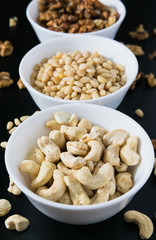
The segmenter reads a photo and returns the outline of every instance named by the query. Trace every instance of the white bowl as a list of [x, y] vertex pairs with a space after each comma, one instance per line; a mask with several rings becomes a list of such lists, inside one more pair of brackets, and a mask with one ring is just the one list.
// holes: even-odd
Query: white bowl
[[[27, 8], [26, 13], [28, 19], [36, 34], [38, 38], [41, 42], [54, 38], [63, 36], [67, 36], [74, 35], [70, 33], [63, 33], [50, 30], [43, 27], [37, 22], [38, 14], [38, 1], [36, 0], [34, 0], [30, 2]], [[107, 5], [115, 8], [120, 15], [118, 21], [111, 26], [102, 30], [86, 33], [79, 33], [82, 35], [91, 35], [89, 34], [104, 36], [110, 38], [114, 38], [120, 26], [124, 19], [126, 14], [126, 10], [124, 4], [119, 0], [101, 0], [101, 2]], [[73, 34], [75, 35], [79, 35], [80, 34]]]
[[[88, 104], [67, 104], [65, 105], [61, 105], [44, 110], [30, 117], [21, 124], [10, 137], [8, 142], [5, 154], [5, 160], [7, 171], [15, 183], [22, 191], [36, 208], [49, 217], [64, 223], [75, 224], [90, 224], [105, 220], [116, 214], [124, 208], [147, 181], [153, 168], [154, 162], [154, 150], [150, 139], [147, 134], [141, 126], [131, 118], [120, 112], [106, 107]], [[85, 118], [89, 120], [94, 124], [102, 126], [108, 130], [111, 130], [119, 128], [124, 129], [130, 133], [128, 134], [138, 136], [140, 140], [139, 148], [139, 152], [141, 156], [141, 161], [138, 167], [133, 167], [134, 171], [134, 185], [131, 190], [119, 197], [111, 201], [94, 205], [78, 206], [68, 205], [50, 201], [40, 197], [28, 189], [29, 184], [26, 178], [20, 172], [18, 168], [19, 164], [24, 160], [26, 156], [33, 146], [36, 146], [37, 139], [43, 135], [47, 135], [49, 131], [46, 127], [45, 124], [52, 116], [56, 111], [66, 111], [70, 113], [75, 113], [80, 118]]]
[[[129, 88], [136, 76], [138, 71], [138, 63], [136, 58], [132, 52], [128, 48], [122, 44], [114, 40], [107, 38], [92, 35], [88, 36], [73, 35], [68, 37], [56, 38], [39, 44], [30, 50], [23, 58], [20, 64], [19, 71], [20, 76], [23, 82], [33, 99], [40, 109], [42, 109], [61, 104], [70, 103], [74, 104], [79, 102], [83, 103], [87, 103], [98, 104], [113, 108], [117, 108], [123, 99]], [[102, 55], [108, 58], [117, 63], [119, 63], [125, 66], [125, 72], [127, 76], [127, 81], [125, 85], [117, 91], [106, 96], [94, 99], [86, 100], [67, 100], [55, 98], [46, 95], [36, 90], [31, 86], [30, 81], [30, 76], [33, 71], [33, 67], [43, 59], [46, 58], [50, 58], [54, 55], [59, 51], [67, 52], [76, 50], [84, 51], [87, 50], [91, 52], [98, 51]]]

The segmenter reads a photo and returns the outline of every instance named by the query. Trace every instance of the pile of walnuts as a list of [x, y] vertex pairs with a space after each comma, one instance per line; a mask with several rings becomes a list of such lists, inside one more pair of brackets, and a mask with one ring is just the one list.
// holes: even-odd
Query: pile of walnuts
[[97, 0], [76, 0], [72, 1], [68, 0], [38, 0], [38, 7], [39, 13], [38, 20], [40, 25], [54, 31], [68, 33], [84, 33], [88, 32], [97, 31], [108, 27], [115, 23], [118, 19], [120, 15], [115, 9], [107, 6]]

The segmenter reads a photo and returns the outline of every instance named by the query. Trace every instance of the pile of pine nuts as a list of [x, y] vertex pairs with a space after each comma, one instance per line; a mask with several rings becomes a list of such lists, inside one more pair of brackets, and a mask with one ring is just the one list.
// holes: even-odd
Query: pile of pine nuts
[[35, 65], [33, 72], [30, 77], [31, 83], [34, 88], [40, 92], [49, 96], [56, 98], [64, 99], [69, 100], [87, 100], [102, 97], [114, 92], [121, 88], [126, 82], [127, 78], [125, 72], [125, 67], [122, 65], [114, 62], [101, 55], [97, 52], [91, 53], [87, 51], [82, 53], [79, 51], [74, 51], [72, 52], [57, 52], [56, 55], [51, 58], [47, 59], [43, 59], [39, 64]]

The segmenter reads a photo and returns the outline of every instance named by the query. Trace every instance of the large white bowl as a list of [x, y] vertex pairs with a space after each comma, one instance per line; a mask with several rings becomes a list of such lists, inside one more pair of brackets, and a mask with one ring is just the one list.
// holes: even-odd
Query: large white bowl
[[[64, 223], [75, 224], [90, 224], [105, 220], [116, 214], [124, 208], [147, 181], [153, 168], [154, 162], [154, 150], [150, 139], [147, 134], [141, 126], [131, 118], [120, 112], [106, 107], [88, 104], [67, 104], [65, 105], [61, 105], [44, 110], [30, 117], [21, 124], [10, 137], [8, 142], [5, 154], [5, 160], [7, 171], [15, 183], [22, 191], [36, 208], [49, 217]], [[43, 135], [47, 135], [49, 131], [46, 127], [45, 124], [52, 116], [56, 111], [66, 111], [70, 113], [75, 113], [80, 118], [85, 118], [89, 120], [94, 124], [102, 126], [108, 130], [112, 130], [118, 128], [125, 129], [131, 136], [134, 135], [138, 136], [140, 140], [139, 148], [139, 152], [141, 156], [141, 161], [138, 167], [131, 167], [134, 171], [134, 186], [125, 194], [111, 201], [94, 205], [82, 206], [76, 206], [63, 204], [50, 201], [40, 197], [28, 189], [29, 184], [27, 179], [21, 174], [18, 168], [19, 164], [24, 160], [26, 156], [33, 146], [36, 146], [37, 139]]]
[[[123, 99], [129, 88], [136, 76], [138, 71], [138, 63], [136, 58], [132, 52], [128, 48], [122, 44], [114, 40], [107, 38], [92, 35], [88, 36], [73, 35], [68, 37], [56, 38], [39, 44], [30, 50], [23, 58], [20, 64], [19, 69], [19, 73], [22, 80], [33, 99], [40, 109], [42, 109], [61, 104], [70, 103], [74, 104], [79, 102], [84, 103], [89, 103], [102, 105], [113, 108], [117, 108]], [[91, 52], [98, 51], [102, 55], [108, 58], [117, 63], [123, 64], [125, 66], [125, 70], [127, 77], [127, 83], [121, 88], [115, 92], [103, 97], [98, 98], [89, 100], [67, 100], [55, 98], [46, 95], [41, 93], [33, 88], [30, 83], [30, 76], [33, 71], [33, 67], [43, 59], [46, 58], [50, 58], [55, 55], [57, 51], [62, 51], [67, 52], [76, 50], [85, 51], [87, 50]]]
[[[26, 13], [28, 19], [36, 34], [38, 38], [41, 42], [54, 38], [63, 36], [67, 36], [74, 35], [70, 33], [63, 33], [50, 30], [43, 27], [37, 22], [38, 14], [38, 1], [36, 0], [34, 0], [30, 2], [27, 8]], [[110, 38], [114, 38], [120, 26], [124, 19], [126, 14], [126, 10], [124, 4], [119, 0], [101, 0], [101, 2], [109, 6], [113, 7], [117, 10], [120, 15], [120, 16], [117, 22], [111, 26], [102, 30], [86, 33], [74, 34], [75, 35], [91, 35], [89, 34], [104, 36]]]

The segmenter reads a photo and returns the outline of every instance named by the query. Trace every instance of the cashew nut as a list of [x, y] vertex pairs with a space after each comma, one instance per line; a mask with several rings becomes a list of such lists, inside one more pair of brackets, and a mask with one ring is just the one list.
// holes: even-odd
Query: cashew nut
[[56, 169], [55, 171], [54, 169], [53, 177], [54, 181], [51, 187], [47, 189], [48, 188], [43, 187], [39, 188], [36, 193], [41, 197], [45, 198], [52, 201], [58, 201], [60, 198], [64, 193], [66, 189], [66, 185], [64, 181], [64, 176], [62, 172], [60, 170]]
[[5, 224], [6, 228], [12, 230], [16, 229], [19, 232], [23, 231], [27, 229], [30, 223], [28, 219], [20, 215], [16, 214], [13, 215], [9, 217], [5, 220]]
[[112, 196], [110, 194], [109, 199], [110, 200], [112, 200], [116, 198], [121, 196], [122, 194], [120, 192], [116, 191], [115, 192]]
[[79, 142], [80, 141], [68, 141], [66, 145], [68, 152], [72, 153], [70, 154], [79, 155], [86, 155], [88, 150], [88, 148], [87, 144]]
[[75, 114], [71, 114], [70, 120], [68, 121], [67, 125], [70, 126], [76, 127], [78, 123], [78, 119], [76, 115]]
[[116, 190], [116, 183], [114, 171], [113, 170], [113, 174], [108, 185], [109, 191], [109, 196], [113, 196]]
[[86, 161], [86, 165], [89, 169], [91, 173], [94, 169], [94, 163], [92, 161], [88, 161], [87, 163]]
[[60, 130], [54, 130], [50, 132], [49, 137], [49, 138], [53, 140], [53, 141], [61, 150], [65, 149], [66, 142], [65, 138], [63, 134]]
[[85, 166], [78, 170], [76, 170], [69, 173], [74, 177], [82, 184], [90, 189], [94, 190], [102, 187], [107, 184], [110, 180], [113, 174], [113, 167], [108, 163], [104, 163], [106, 164], [103, 164], [96, 174], [92, 175], [88, 167]]
[[3, 216], [5, 216], [8, 212], [9, 214], [9, 212], [11, 209], [11, 205], [9, 201], [5, 199], [0, 199], [0, 217]]
[[91, 133], [96, 133], [100, 139], [101, 138], [107, 133], [107, 130], [99, 126], [93, 126], [91, 129]]
[[9, 192], [15, 195], [16, 195], [16, 196], [21, 194], [21, 191], [13, 181], [9, 176], [9, 180], [10, 179], [8, 190], [7, 188], [8, 192]]
[[91, 149], [87, 155], [85, 156], [85, 160], [88, 161], [98, 162], [100, 159], [102, 155], [103, 149], [99, 141], [92, 140], [94, 141], [90, 141], [89, 140], [88, 145]]
[[62, 161], [67, 167], [75, 169], [78, 169], [85, 165], [86, 163], [85, 159], [81, 157], [77, 157], [73, 156], [70, 152], [62, 152], [60, 155], [60, 157]]
[[70, 120], [71, 115], [69, 113], [65, 112], [56, 112], [54, 115], [54, 117], [57, 123], [61, 124], [65, 124], [69, 122], [68, 121]]
[[43, 136], [42, 137], [38, 139], [38, 145], [39, 147], [45, 155], [46, 155], [45, 160], [52, 162], [55, 162], [59, 160], [60, 158], [60, 153], [61, 153], [59, 148], [49, 137]]
[[93, 201], [92, 199], [91, 204], [97, 204], [102, 203], [108, 201], [109, 197], [109, 184], [107, 184], [103, 187], [98, 189], [95, 195], [94, 197], [93, 195]]
[[44, 159], [45, 161], [45, 157], [43, 153], [39, 148], [35, 147], [34, 147], [31, 152], [27, 155], [26, 159], [32, 160], [38, 163], [39, 164], [41, 164]]
[[138, 137], [136, 136], [132, 136], [128, 138], [126, 142], [122, 147], [120, 151], [120, 156], [122, 161], [129, 166], [133, 166], [138, 164], [141, 158], [139, 154], [137, 153], [138, 141]]
[[70, 192], [66, 190], [62, 196], [61, 196], [57, 202], [64, 204], [68, 204], [71, 205], [72, 203], [71, 198], [69, 193]]
[[88, 205], [90, 202], [90, 200], [87, 194], [80, 183], [75, 178], [71, 176], [66, 176], [65, 175], [64, 180], [69, 189], [71, 198], [74, 205]]
[[92, 124], [90, 123], [91, 122], [86, 119], [81, 119], [78, 125], [78, 127], [81, 127], [86, 129], [88, 133], [89, 131], [90, 133], [91, 127], [92, 129]]
[[56, 165], [53, 163], [47, 161], [43, 161], [41, 165], [40, 170], [37, 176], [31, 183], [31, 185], [33, 188], [37, 188], [42, 186], [48, 182], [51, 178], [55, 169], [56, 169]]
[[122, 173], [118, 173], [116, 176], [116, 180], [117, 190], [122, 193], [126, 193], [127, 192], [132, 188], [133, 184], [132, 177], [131, 173], [127, 172], [120, 172]]
[[99, 162], [95, 163], [96, 165], [95, 166], [92, 174], [95, 175], [99, 170], [104, 163], [104, 162], [100, 160]]
[[104, 162], [108, 162], [109, 163], [113, 166], [119, 165], [120, 161], [119, 154], [119, 146], [111, 145], [110, 145], [105, 149], [103, 159]]
[[115, 166], [116, 171], [119, 172], [125, 172], [127, 170], [128, 166], [124, 163], [120, 161], [120, 163], [119, 164]]
[[128, 132], [122, 129], [117, 129], [110, 131], [103, 136], [103, 142], [105, 146], [112, 145], [110, 144], [115, 145], [119, 145], [119, 146], [123, 145], [128, 136]]
[[62, 125], [61, 128], [61, 132], [65, 135], [66, 139], [70, 140], [71, 141], [75, 141], [80, 139], [83, 135], [87, 133], [87, 130], [85, 128], [75, 127], [71, 127], [64, 125]]
[[79, 140], [80, 142], [87, 143], [90, 141], [94, 140], [98, 137], [98, 133], [94, 132], [90, 133], [88, 133], [83, 135]]
[[25, 172], [25, 173], [29, 174], [30, 179], [31, 181], [35, 179], [37, 176], [39, 172], [40, 168], [40, 164], [39, 164], [32, 160], [25, 160], [20, 163], [19, 168], [21, 172]]
[[49, 120], [46, 124], [46, 126], [52, 130], [60, 130], [61, 125], [60, 124], [55, 121], [57, 120], [51, 119], [53, 120]]
[[130, 210], [124, 213], [124, 218], [126, 222], [133, 222], [137, 224], [139, 228], [139, 234], [142, 239], [149, 239], [153, 233], [154, 228], [153, 225], [153, 224], [150, 218], [146, 215], [140, 212], [134, 210]]

